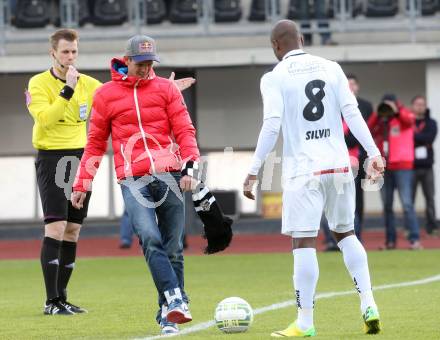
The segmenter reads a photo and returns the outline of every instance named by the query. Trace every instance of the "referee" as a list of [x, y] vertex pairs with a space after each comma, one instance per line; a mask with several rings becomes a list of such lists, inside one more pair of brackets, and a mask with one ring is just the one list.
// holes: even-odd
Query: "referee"
[[83, 208], [79, 210], [73, 208], [69, 199], [73, 180], [86, 143], [86, 121], [90, 111], [94, 92], [101, 84], [98, 80], [78, 72], [74, 66], [78, 55], [78, 33], [70, 29], [60, 29], [50, 36], [50, 55], [54, 65], [49, 69], [30, 78], [26, 99], [28, 109], [34, 120], [32, 143], [38, 152], [35, 164], [37, 180], [44, 214], [45, 234], [41, 249], [41, 263], [47, 297], [43, 314], [50, 315], [60, 314], [69, 315], [86, 312], [86, 310], [67, 301], [67, 286], [75, 264], [77, 242], [81, 226], [86, 216], [90, 194], [87, 197]]

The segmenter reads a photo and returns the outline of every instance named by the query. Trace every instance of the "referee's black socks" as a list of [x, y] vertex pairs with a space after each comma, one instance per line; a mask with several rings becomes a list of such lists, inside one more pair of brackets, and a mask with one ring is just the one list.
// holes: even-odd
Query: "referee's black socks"
[[51, 300], [59, 297], [57, 285], [58, 280], [59, 260], [60, 251], [62, 242], [52, 238], [45, 236], [42, 244], [41, 255], [40, 259], [46, 288], [47, 300]]
[[75, 263], [77, 243], [63, 240], [61, 243], [60, 258], [59, 268], [58, 275], [58, 283], [57, 287], [60, 298], [65, 301], [67, 298], [67, 292], [66, 288], [74, 268]]

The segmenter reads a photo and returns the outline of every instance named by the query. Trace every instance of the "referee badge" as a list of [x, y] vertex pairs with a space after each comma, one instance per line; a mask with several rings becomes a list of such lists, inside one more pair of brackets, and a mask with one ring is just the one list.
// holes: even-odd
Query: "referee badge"
[[81, 104], [79, 107], [79, 116], [81, 120], [86, 120], [87, 118], [87, 108], [88, 108], [87, 104]]

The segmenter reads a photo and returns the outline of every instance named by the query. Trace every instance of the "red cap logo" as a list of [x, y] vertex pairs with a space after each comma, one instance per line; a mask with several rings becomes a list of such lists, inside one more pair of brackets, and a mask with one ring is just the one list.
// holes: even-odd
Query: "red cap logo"
[[139, 52], [142, 53], [151, 53], [153, 49], [153, 46], [151, 42], [147, 41], [139, 44]]

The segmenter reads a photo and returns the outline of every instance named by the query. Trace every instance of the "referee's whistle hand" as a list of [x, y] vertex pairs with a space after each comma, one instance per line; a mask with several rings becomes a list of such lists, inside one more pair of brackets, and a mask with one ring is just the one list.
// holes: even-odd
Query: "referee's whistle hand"
[[85, 192], [77, 191], [73, 191], [71, 195], [71, 202], [73, 207], [77, 209], [81, 209], [83, 206], [84, 201], [86, 197], [86, 193]]
[[255, 200], [255, 197], [253, 193], [252, 192], [254, 184], [257, 182], [257, 176], [255, 175], [248, 174], [243, 184], [243, 192], [244, 196], [252, 200]]
[[78, 79], [80, 75], [79, 73], [73, 65], [69, 65], [68, 70], [66, 74], [66, 85], [67, 85], [73, 89], [75, 89]]

